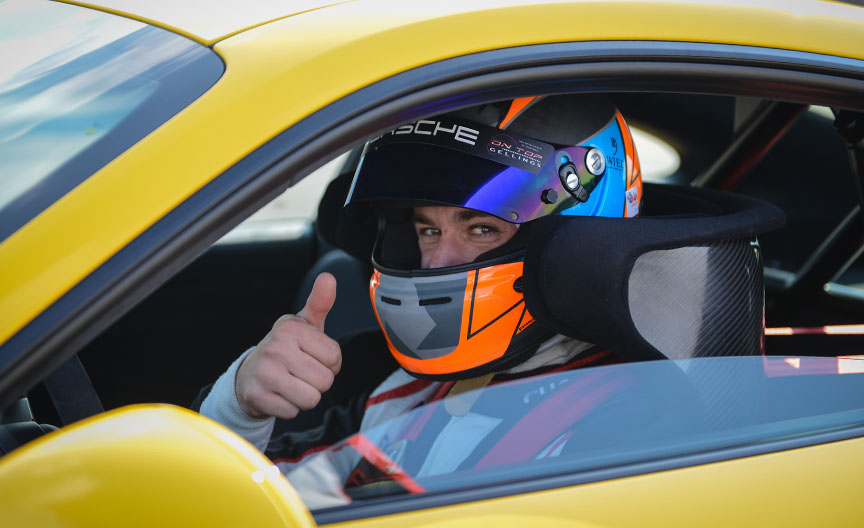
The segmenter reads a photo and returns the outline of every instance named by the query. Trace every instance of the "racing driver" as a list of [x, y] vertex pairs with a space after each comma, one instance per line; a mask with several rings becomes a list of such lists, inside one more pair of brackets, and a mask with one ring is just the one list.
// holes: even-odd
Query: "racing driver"
[[[307, 431], [272, 435], [275, 417], [291, 420], [299, 411], [315, 407], [341, 369], [341, 345], [323, 333], [324, 321], [335, 300], [337, 281], [328, 273], [318, 275], [304, 308], [298, 314], [282, 316], [262, 341], [242, 354], [218, 379], [201, 405], [201, 413], [231, 428], [272, 458], [284, 473], [304, 456], [425, 404], [490, 384], [551, 371], [561, 371], [621, 361], [611, 351], [554, 333], [526, 310], [521, 287], [525, 243], [530, 235], [533, 220], [548, 215], [631, 217], [638, 215], [642, 188], [639, 163], [629, 129], [613, 104], [604, 95], [577, 95], [530, 97], [457, 111], [401, 126], [367, 144], [345, 207], [372, 206], [379, 218], [377, 238], [371, 256], [374, 271], [369, 285], [372, 304], [390, 352], [401, 367], [383, 382], [344, 406], [328, 410], [323, 426]], [[425, 464], [433, 471], [455, 467], [471, 457], [470, 446], [478, 444], [495, 429], [476, 420], [462, 435], [450, 430], [464, 426], [465, 408], [438, 425], [441, 433], [435, 442], [459, 441], [460, 449], [438, 449], [448, 456]], [[566, 440], [551, 437], [536, 455], [562, 449]], [[368, 472], [354, 470], [349, 479], [359, 486], [369, 479]]]

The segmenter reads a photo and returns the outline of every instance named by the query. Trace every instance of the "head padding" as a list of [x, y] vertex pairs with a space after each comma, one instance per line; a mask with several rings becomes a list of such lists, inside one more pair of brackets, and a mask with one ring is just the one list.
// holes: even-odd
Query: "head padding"
[[524, 289], [527, 308], [538, 319], [563, 334], [605, 346], [626, 360], [637, 360], [759, 354], [763, 351], [764, 301], [762, 262], [755, 234], [783, 226], [784, 214], [771, 204], [740, 195], [689, 187], [645, 185], [645, 203], [650, 205], [642, 217], [632, 219], [548, 216], [536, 221], [525, 259]]

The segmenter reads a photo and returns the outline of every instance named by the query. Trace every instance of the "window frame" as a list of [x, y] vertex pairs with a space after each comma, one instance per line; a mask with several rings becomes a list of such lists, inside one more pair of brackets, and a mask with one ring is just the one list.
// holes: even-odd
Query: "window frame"
[[401, 123], [457, 107], [521, 96], [565, 92], [614, 91], [688, 92], [773, 98], [780, 92], [789, 100], [864, 111], [864, 61], [809, 53], [719, 44], [619, 41], [532, 45], [470, 54], [415, 68], [369, 85], [318, 110], [264, 144], [217, 177], [128, 244], [0, 346], [0, 364], [6, 364], [0, 376], [0, 409], [31, 387], [248, 216], [339, 153], [358, 146], [371, 137]]

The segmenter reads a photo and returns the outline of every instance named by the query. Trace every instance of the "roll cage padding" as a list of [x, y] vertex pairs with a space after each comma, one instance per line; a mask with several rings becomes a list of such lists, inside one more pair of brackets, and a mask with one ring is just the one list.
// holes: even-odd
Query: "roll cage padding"
[[536, 220], [526, 251], [524, 285], [526, 305], [531, 314], [561, 333], [612, 349], [621, 358], [633, 361], [655, 359], [757, 354], [763, 351], [764, 317], [764, 294], [761, 257], [755, 240], [756, 234], [781, 227], [786, 219], [781, 210], [768, 203], [745, 196], [699, 188], [645, 184], [643, 216], [636, 218], [617, 218], [550, 216]]

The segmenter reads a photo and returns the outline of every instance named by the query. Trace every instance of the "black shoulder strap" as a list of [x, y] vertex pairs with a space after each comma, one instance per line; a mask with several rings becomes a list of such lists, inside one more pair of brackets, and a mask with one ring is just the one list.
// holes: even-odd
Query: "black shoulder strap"
[[74, 422], [103, 412], [103, 407], [90, 379], [77, 355], [73, 355], [48, 376], [44, 379], [44, 383], [63, 425], [67, 425]]

